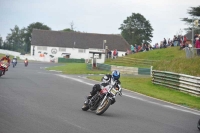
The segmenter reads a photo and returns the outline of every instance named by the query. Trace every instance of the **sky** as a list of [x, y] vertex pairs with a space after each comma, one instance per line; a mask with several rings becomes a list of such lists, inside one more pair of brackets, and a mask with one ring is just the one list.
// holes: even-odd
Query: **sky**
[[28, 26], [33, 23], [38, 22], [42, 23], [47, 26], [56, 31], [72, 27], [69, 25], [73, 22], [74, 30], [82, 32], [90, 33], [109, 34], [120, 34], [121, 30], [118, 29], [125, 19], [133, 14], [131, 13], [139, 13], [145, 17], [149, 21], [151, 25], [154, 30], [153, 33], [152, 44], [158, 43], [164, 39], [173, 38], [173, 36], [179, 33], [181, 34], [185, 34], [184, 28], [188, 27], [185, 22], [181, 21], [181, 18], [191, 18], [187, 12], [191, 7], [196, 7], [200, 5], [199, 0], [134, 0], [0, 0], [0, 36], [5, 40], [7, 36], [16, 25], [21, 29]]

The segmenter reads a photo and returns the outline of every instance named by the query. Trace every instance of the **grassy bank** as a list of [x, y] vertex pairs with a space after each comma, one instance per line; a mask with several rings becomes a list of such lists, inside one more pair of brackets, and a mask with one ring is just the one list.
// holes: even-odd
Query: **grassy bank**
[[[186, 58], [186, 54], [184, 50], [179, 50], [179, 47], [168, 47], [170, 48], [152, 50], [147, 52], [140, 52], [135, 54], [131, 54], [126, 57], [138, 59], [153, 60], [156, 62], [152, 63], [152, 65], [154, 70], [168, 71], [172, 72], [185, 74], [195, 76], [200, 76], [200, 66], [199, 68], [200, 61], [200, 57], [190, 58]], [[140, 66], [138, 64], [134, 65], [132, 63], [125, 61], [123, 61], [124, 57], [120, 57], [116, 59], [110, 59], [105, 62], [105, 64], [114, 65], [127, 66], [136, 67], [144, 67], [149, 68], [149, 66], [140, 65]]]

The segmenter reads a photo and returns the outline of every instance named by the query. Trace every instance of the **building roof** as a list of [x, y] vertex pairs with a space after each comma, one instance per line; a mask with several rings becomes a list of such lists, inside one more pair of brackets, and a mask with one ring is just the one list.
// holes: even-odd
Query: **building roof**
[[130, 45], [128, 43], [121, 35], [109, 34], [103, 34], [89, 33], [71, 32], [57, 31], [43, 30], [33, 29], [32, 35], [31, 44], [37, 46], [41, 46], [60, 47], [75, 48], [86, 49], [90, 48], [103, 49], [103, 41], [106, 40], [104, 47], [105, 49], [105, 46], [108, 46], [108, 49], [112, 50], [116, 49], [119, 51], [125, 51], [128, 49], [130, 49]]

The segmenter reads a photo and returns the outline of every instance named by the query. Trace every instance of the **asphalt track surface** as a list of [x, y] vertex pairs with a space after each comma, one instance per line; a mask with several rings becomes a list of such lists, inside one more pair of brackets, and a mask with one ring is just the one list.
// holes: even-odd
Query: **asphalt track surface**
[[59, 72], [49, 71], [43, 69], [46, 67], [59, 65], [58, 64], [48, 63], [29, 63], [29, 67], [25, 67], [22, 63], [18, 63], [15, 68], [10, 67], [8, 72], [4, 76], [0, 77], [0, 133], [199, 133], [197, 126], [197, 122], [200, 117], [200, 112], [190, 109], [165, 102], [148, 97], [132, 92], [123, 89], [123, 97], [117, 96], [115, 105], [111, 105], [109, 109], [101, 116], [96, 115], [95, 112], [89, 111], [82, 111], [81, 107], [84, 101], [85, 97], [91, 90], [93, 84], [98, 83], [95, 81], [89, 80], [85, 78], [85, 75], [65, 75]]

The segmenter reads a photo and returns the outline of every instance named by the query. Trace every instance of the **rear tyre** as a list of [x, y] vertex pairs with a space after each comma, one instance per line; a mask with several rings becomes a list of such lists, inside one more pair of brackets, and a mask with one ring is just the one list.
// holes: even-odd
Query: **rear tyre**
[[[111, 100], [108, 98], [107, 98], [102, 105], [103, 106], [99, 105], [96, 111], [96, 114], [99, 115], [103, 114], [109, 107], [111, 104]], [[100, 104], [101, 104], [101, 103], [100, 102]]]
[[197, 127], [200, 131], [200, 118], [197, 125]]

